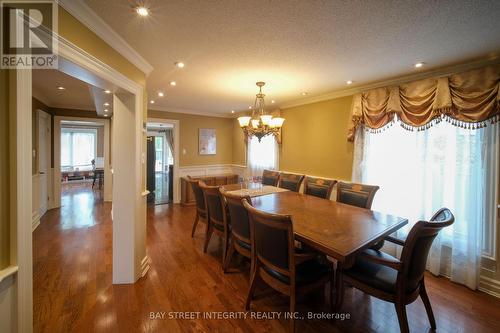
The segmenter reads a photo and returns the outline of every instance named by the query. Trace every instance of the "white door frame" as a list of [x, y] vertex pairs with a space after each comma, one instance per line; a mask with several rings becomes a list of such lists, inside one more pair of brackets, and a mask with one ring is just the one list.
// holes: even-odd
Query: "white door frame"
[[158, 118], [149, 118], [148, 116], [147, 122], [161, 123], [165, 124], [169, 124], [173, 125], [174, 137], [174, 165], [173, 170], [174, 174], [173, 181], [173, 203], [180, 203], [181, 194], [180, 193], [180, 188], [179, 165], [179, 143], [180, 133], [179, 120], [168, 119]]
[[[12, 144], [17, 168], [11, 170], [11, 193], [15, 193], [15, 200], [14, 213], [17, 219], [13, 220], [11, 230], [11, 266], [18, 266], [17, 279], [17, 327], [19, 332], [32, 332], [33, 326], [33, 286], [32, 237], [32, 104], [32, 71], [23, 69], [14, 71], [13, 89], [16, 93], [15, 100], [15, 109], [11, 111], [15, 116], [12, 125], [16, 127], [15, 140]], [[141, 263], [148, 261], [145, 251], [145, 240], [137, 238], [145, 238], [145, 210], [141, 209], [142, 195], [142, 142], [143, 114], [145, 106], [144, 87], [60, 36], [54, 36], [58, 39], [59, 53], [59, 65], [62, 72], [75, 65], [81, 69], [84, 76], [89, 72], [99, 79], [108, 82], [133, 95], [134, 129], [134, 176], [128, 179], [130, 186], [129, 194], [134, 196], [134, 210], [136, 214], [125, 221], [114, 223], [113, 233], [119, 229], [125, 229], [132, 230], [132, 236], [137, 235], [134, 242], [121, 242], [123, 247], [133, 247], [136, 256], [145, 255], [142, 260], [135, 258], [127, 258], [139, 264], [133, 264], [134, 272], [124, 279], [117, 279], [113, 275], [113, 282], [134, 283], [141, 275]], [[119, 253], [115, 247], [121, 243], [114, 238], [113, 243], [113, 256], [114, 262]], [[115, 198], [115, 206], [120, 198]], [[96, 86], [100, 82], [93, 82]]]
[[[52, 184], [51, 179], [52, 179], [51, 156], [51, 138], [52, 132], [50, 129], [51, 116], [46, 112], [40, 109], [37, 110], [38, 116], [39, 138], [40, 136], [40, 119], [44, 119], [48, 122], [49, 128], [48, 126], [49, 131], [48, 136], [46, 133], [45, 139], [46, 141], [42, 143], [38, 139], [38, 161], [40, 161], [41, 153], [40, 146], [45, 144], [45, 157], [46, 161], [45, 180], [46, 192], [48, 199], [46, 199], [46, 204], [45, 211], [42, 211], [43, 202], [44, 198], [41, 197], [41, 193], [39, 190], [39, 207], [36, 207], [39, 213], [40, 219], [48, 209], [51, 209], [51, 203], [53, 199], [51, 194]], [[43, 185], [41, 179], [40, 170], [37, 170], [39, 175], [40, 183], [39, 182], [40, 190]]]
[[54, 174], [52, 186], [53, 186], [54, 198], [54, 207], [61, 207], [61, 168], [60, 163], [61, 155], [60, 157], [61, 147], [61, 125], [62, 121], [84, 121], [103, 124], [104, 130], [104, 148], [103, 152], [104, 158], [104, 201], [112, 201], [112, 178], [110, 160], [110, 123], [109, 119], [95, 118], [71, 117], [69, 116], [54, 116]]

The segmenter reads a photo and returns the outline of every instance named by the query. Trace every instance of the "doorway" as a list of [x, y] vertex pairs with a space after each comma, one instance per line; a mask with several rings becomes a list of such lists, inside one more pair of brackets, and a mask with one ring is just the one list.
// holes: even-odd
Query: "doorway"
[[147, 123], [147, 177], [148, 203], [157, 205], [166, 204], [173, 202], [174, 177], [174, 156], [173, 152], [174, 142], [174, 125], [162, 123]]

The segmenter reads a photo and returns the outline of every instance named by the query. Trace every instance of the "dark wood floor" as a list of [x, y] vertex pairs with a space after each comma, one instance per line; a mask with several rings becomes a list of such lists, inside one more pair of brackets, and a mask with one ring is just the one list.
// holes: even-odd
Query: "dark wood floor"
[[[234, 260], [230, 274], [222, 274], [220, 262], [220, 242], [213, 240], [206, 255], [202, 253], [203, 231], [201, 226], [193, 239], [189, 236], [195, 209], [172, 205], [152, 206], [148, 208], [147, 250], [151, 260], [151, 269], [145, 278], [132, 285], [112, 285], [112, 226], [110, 218], [111, 205], [100, 200], [100, 192], [83, 186], [67, 189], [63, 193], [62, 208], [50, 211], [44, 217], [33, 235], [34, 279], [34, 332], [284, 332], [288, 331], [288, 320], [242, 319], [150, 319], [150, 312], [165, 312], [167, 317], [181, 311], [243, 311], [248, 284], [248, 264], [241, 260]], [[500, 300], [480, 292], [474, 292], [464, 287], [428, 274], [427, 279], [428, 291], [437, 321], [438, 332], [500, 332]], [[296, 332], [399, 332], [396, 314], [392, 305], [370, 297], [352, 288], [346, 291], [343, 313], [351, 315], [349, 320], [299, 320]], [[256, 300], [251, 308], [255, 311], [288, 311], [288, 299], [266, 289], [259, 289]], [[422, 302], [418, 300], [407, 307], [411, 332], [430, 332]], [[298, 309], [305, 316], [310, 312], [330, 311], [322, 294], [318, 293], [299, 301]]]

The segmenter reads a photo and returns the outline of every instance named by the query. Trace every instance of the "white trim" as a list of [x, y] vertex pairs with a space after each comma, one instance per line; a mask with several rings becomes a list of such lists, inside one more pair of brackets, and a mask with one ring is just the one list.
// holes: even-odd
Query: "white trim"
[[150, 260], [148, 256], [147, 255], [142, 259], [141, 264], [141, 277], [144, 277], [146, 275], [150, 268]]
[[[121, 88], [122, 88], [136, 95], [140, 93], [142, 98], [143, 91], [143, 87], [139, 84], [98, 59], [61, 36], [57, 36], [59, 47], [59, 69], [67, 74], [67, 69], [71, 64], [67, 63], [66, 59], [95, 75], [96, 77], [102, 81], [95, 81], [93, 78], [85, 77], [86, 80], [79, 78], [86, 83], [92, 84], [104, 89], [106, 86], [102, 83], [110, 82]], [[84, 77], [87, 73], [83, 73]], [[142, 99], [141, 101], [141, 109], [142, 105]]]
[[18, 266], [9, 266], [2, 270], [0, 270], [0, 283], [5, 279], [12, 275], [15, 275], [18, 271]]
[[160, 111], [168, 112], [184, 114], [200, 115], [202, 116], [222, 118], [235, 118], [234, 114], [219, 113], [215, 113], [208, 111], [194, 110], [179, 108], [175, 108], [156, 105], [156, 103], [153, 107], [148, 101], [148, 110], [153, 111], [157, 111], [162, 112]]
[[179, 159], [180, 153], [179, 155], [180, 145], [180, 121], [178, 120], [148, 117], [147, 122], [170, 124], [174, 125], [173, 126], [174, 136], [174, 161], [173, 174], [174, 172], [173, 181], [173, 203], [180, 203], [181, 194], [180, 193], [180, 174]]
[[148, 76], [152, 72], [153, 68], [149, 63], [116, 32], [100, 17], [89, 7], [82, 1], [75, 0], [59, 0], [59, 4], [86, 27], [93, 32], [125, 58], [140, 70]]
[[368, 90], [388, 86], [397, 85], [408, 82], [431, 77], [438, 77], [475, 69], [484, 66], [500, 62], [500, 57], [498, 56], [488, 58], [470, 62], [444, 67], [437, 69], [424, 72], [401, 76], [385, 80], [378, 81], [373, 83], [365, 84], [353, 88], [338, 90], [324, 94], [286, 102], [280, 105], [280, 109], [286, 109], [298, 106], [325, 101], [337, 98], [349, 96]]
[[40, 225], [40, 218], [41, 218], [39, 213], [37, 212], [36, 212], [32, 214], [32, 232], [34, 232], [36, 228]]
[[493, 296], [500, 298], [500, 281], [490, 278], [484, 276], [480, 276], [479, 288], [478, 289]]
[[16, 80], [16, 110], [14, 110], [16, 119], [16, 145], [15, 149], [16, 155], [16, 177], [12, 182], [16, 195], [16, 214], [17, 218], [13, 227], [15, 238], [13, 242], [16, 249], [11, 252], [11, 262], [18, 265], [17, 286], [17, 295], [18, 299], [17, 306], [18, 321], [17, 326], [19, 332], [32, 332], [33, 326], [33, 279], [32, 248], [32, 73], [30, 69], [15, 70]]

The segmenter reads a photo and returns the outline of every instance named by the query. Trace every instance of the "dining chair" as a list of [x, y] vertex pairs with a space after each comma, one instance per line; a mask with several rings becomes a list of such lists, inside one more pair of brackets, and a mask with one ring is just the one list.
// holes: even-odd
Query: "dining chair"
[[[288, 215], [271, 214], [255, 209], [245, 200], [241, 200], [248, 212], [250, 220], [253, 268], [251, 275], [251, 281], [246, 302], [245, 309], [249, 310], [257, 282], [262, 281], [277, 291], [290, 297], [290, 313], [294, 313], [296, 309], [296, 297], [298, 293], [305, 293], [323, 286], [329, 282], [333, 286], [333, 275], [331, 271], [331, 266], [320, 263], [317, 253], [299, 253], [294, 244], [294, 237], [292, 217]], [[290, 331], [294, 333], [295, 325], [293, 316], [290, 323]]]
[[368, 185], [364, 184], [351, 183], [337, 182], [337, 202], [339, 202], [355, 206], [362, 208], [371, 209], [372, 203], [376, 193], [379, 189], [379, 186]]
[[248, 212], [241, 201], [244, 200], [250, 204], [251, 204], [251, 200], [249, 196], [244, 196], [244, 197], [226, 192], [221, 187], [220, 191], [225, 199], [226, 203], [223, 207], [224, 212], [223, 217], [226, 218], [230, 218], [231, 222], [231, 232], [230, 243], [223, 268], [225, 273], [226, 273], [233, 255], [235, 251], [251, 261], [250, 274], [253, 270], [253, 263], [251, 253], [251, 243], [249, 219]]
[[310, 195], [325, 199], [330, 199], [330, 198], [334, 185], [338, 182], [335, 180], [318, 178], [306, 176], [304, 183], [304, 194]]
[[294, 174], [286, 173], [282, 173], [280, 174], [279, 183], [278, 187], [282, 188], [290, 190], [290, 191], [299, 192], [300, 187], [305, 176], [303, 175]]
[[277, 186], [279, 181], [280, 173], [279, 171], [265, 170], [263, 172], [262, 180], [262, 184], [264, 185]]
[[206, 253], [210, 239], [214, 233], [219, 236], [220, 236], [223, 242], [222, 257], [222, 264], [224, 265], [229, 242], [230, 226], [229, 218], [224, 216], [225, 212], [223, 208], [225, 202], [219, 190], [219, 186], [209, 186], [204, 184], [200, 184], [200, 187], [203, 193], [207, 212], [207, 226], [203, 251]]
[[196, 206], [196, 213], [192, 229], [191, 237], [193, 237], [197, 227], [199, 221], [204, 222], [202, 223], [207, 223], [207, 214], [204, 195], [202, 190], [199, 184], [204, 182], [202, 181], [191, 178], [189, 175], [186, 179], [191, 186], [194, 195]]
[[[371, 209], [372, 203], [374, 199], [376, 193], [379, 189], [379, 186], [369, 185], [363, 184], [351, 183], [337, 182], [337, 202], [343, 203], [362, 208]], [[384, 240], [381, 240], [372, 246], [372, 248], [378, 250], [382, 248], [384, 244]]]
[[403, 247], [400, 259], [394, 257], [378, 250], [370, 249], [365, 250], [357, 257], [354, 265], [349, 269], [340, 271], [338, 282], [338, 297], [336, 311], [339, 311], [344, 291], [343, 285], [344, 281], [368, 294], [388, 302], [394, 303], [400, 327], [401, 332], [408, 333], [409, 329], [405, 306], [413, 302], [420, 296], [424, 304], [431, 328], [436, 330], [436, 324], [432, 308], [425, 287], [425, 270], [428, 254], [433, 241], [441, 229], [450, 225], [454, 222], [454, 215], [446, 208], [442, 208], [428, 221], [419, 221], [412, 227], [405, 241], [392, 237], [386, 237], [387, 240]]

